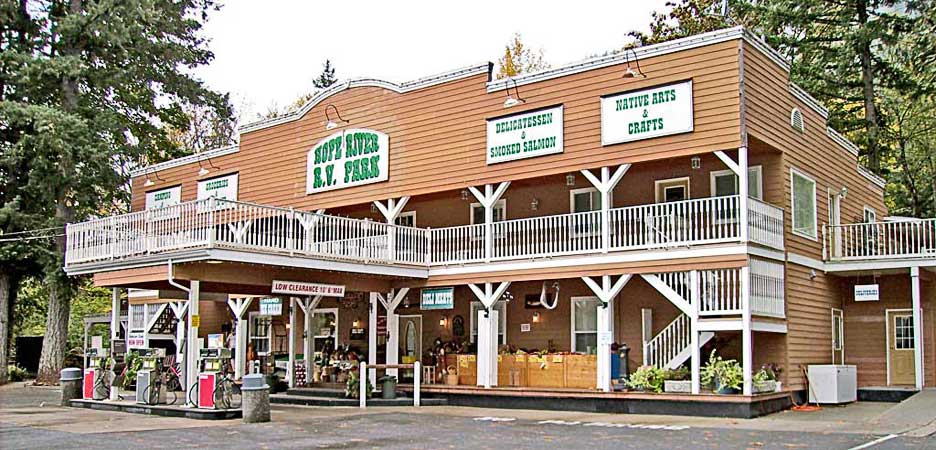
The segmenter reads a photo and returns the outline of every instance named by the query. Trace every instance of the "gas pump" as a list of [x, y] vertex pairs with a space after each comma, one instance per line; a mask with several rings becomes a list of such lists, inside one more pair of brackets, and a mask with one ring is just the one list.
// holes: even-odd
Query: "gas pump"
[[223, 377], [223, 373], [224, 369], [231, 357], [231, 353], [229, 349], [223, 348], [202, 348], [199, 354], [199, 363], [200, 371], [198, 379], [198, 397], [197, 406], [200, 408], [206, 408], [213, 409], [217, 407], [215, 395], [216, 389]]
[[162, 389], [162, 384], [160, 381], [162, 364], [165, 357], [165, 349], [161, 348], [141, 348], [136, 351], [141, 360], [141, 366], [137, 373], [136, 392], [136, 399], [137, 403], [153, 405], [154, 404], [165, 403], [165, 393]]
[[105, 364], [106, 356], [100, 355], [97, 348], [89, 348], [85, 350], [85, 355], [88, 360], [88, 367], [84, 369], [83, 390], [83, 399], [90, 400], [105, 400], [108, 396], [108, 387], [105, 382], [106, 372]]

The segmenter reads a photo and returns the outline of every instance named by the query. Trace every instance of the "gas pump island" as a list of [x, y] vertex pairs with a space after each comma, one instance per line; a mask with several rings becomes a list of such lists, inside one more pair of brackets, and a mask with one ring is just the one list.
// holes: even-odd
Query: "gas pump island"
[[86, 400], [103, 400], [108, 398], [109, 387], [106, 379], [107, 375], [106, 361], [108, 357], [104, 355], [100, 355], [98, 348], [86, 348], [85, 355], [88, 359], [88, 365], [84, 371], [83, 388], [82, 397]]
[[224, 398], [226, 389], [222, 387], [222, 382], [225, 381], [224, 372], [231, 358], [231, 350], [224, 348], [202, 348], [199, 353], [199, 362], [200, 372], [198, 378], [198, 391], [197, 404], [198, 408], [217, 409], [229, 408], [230, 401]]
[[152, 405], [165, 403], [165, 397], [166, 393], [163, 389], [164, 384], [162, 381], [162, 367], [166, 352], [164, 348], [142, 348], [135, 350], [141, 360], [141, 366], [137, 373], [136, 388], [136, 399], [137, 403]]

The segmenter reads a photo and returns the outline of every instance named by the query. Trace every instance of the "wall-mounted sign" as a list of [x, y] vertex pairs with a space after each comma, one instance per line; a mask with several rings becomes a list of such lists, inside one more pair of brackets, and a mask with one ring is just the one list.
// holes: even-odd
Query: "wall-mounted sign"
[[282, 299], [275, 297], [267, 297], [265, 298], [261, 298], [259, 304], [259, 311], [260, 315], [277, 316], [282, 314], [282, 308], [283, 304]]
[[530, 332], [531, 330], [531, 324], [529, 323], [523, 323], [522, 322], [520, 331], [523, 332]]
[[602, 144], [607, 145], [693, 131], [693, 103], [692, 80], [606, 96], [601, 98], [601, 124]]
[[345, 297], [345, 286], [341, 285], [334, 285], [293, 281], [289, 281], [273, 280], [271, 292], [275, 294], [284, 294], [308, 296], [320, 295], [327, 297]]
[[387, 134], [367, 129], [349, 129], [334, 134], [320, 141], [307, 153], [307, 193], [309, 194], [380, 182], [388, 180], [389, 164], [389, 139]]
[[212, 197], [220, 199], [236, 201], [238, 198], [238, 184], [239, 178], [237, 173], [199, 181], [197, 189], [197, 199], [202, 200]]
[[145, 332], [129, 332], [127, 339], [127, 347], [130, 349], [145, 348]]
[[[181, 185], [169, 188], [146, 192], [145, 197], [145, 210], [154, 210], [171, 206], [178, 205], [181, 201]], [[148, 213], [148, 220], [164, 220], [179, 217], [181, 212], [178, 207], [167, 210], [155, 211]]]
[[452, 309], [454, 304], [454, 287], [444, 287], [442, 288], [430, 288], [422, 289], [421, 291], [420, 310], [437, 310]]
[[879, 284], [870, 284], [866, 285], [854, 285], [854, 293], [855, 301], [879, 301]]
[[552, 154], [563, 153], [563, 105], [519, 113], [487, 120], [487, 164], [491, 164]]
[[353, 340], [362, 340], [366, 338], [366, 328], [351, 328], [350, 331], [350, 339]]

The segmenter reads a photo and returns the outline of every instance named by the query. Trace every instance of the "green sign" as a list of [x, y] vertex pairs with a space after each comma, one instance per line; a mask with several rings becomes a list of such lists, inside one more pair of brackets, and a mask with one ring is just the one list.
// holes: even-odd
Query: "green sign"
[[428, 288], [422, 289], [420, 307], [421, 310], [436, 310], [453, 309], [454, 303], [454, 287], [445, 287], [443, 288]]
[[603, 145], [627, 142], [693, 131], [693, 97], [692, 80], [601, 97], [601, 129]]
[[307, 153], [307, 193], [309, 194], [380, 182], [388, 180], [389, 170], [389, 136], [377, 131], [366, 129], [349, 129], [334, 134], [320, 141]]
[[563, 105], [490, 119], [487, 122], [487, 164], [491, 164], [552, 154], [563, 153]]

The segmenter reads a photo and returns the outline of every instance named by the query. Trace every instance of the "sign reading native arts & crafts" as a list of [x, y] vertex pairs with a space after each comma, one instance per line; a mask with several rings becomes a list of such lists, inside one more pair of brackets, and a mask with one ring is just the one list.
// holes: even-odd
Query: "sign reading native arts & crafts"
[[345, 297], [345, 286], [341, 285], [334, 285], [293, 281], [287, 281], [273, 280], [271, 292], [275, 294], [284, 294], [308, 296], [320, 295], [327, 297]]
[[602, 144], [607, 145], [633, 141], [693, 131], [693, 103], [692, 80], [601, 97], [601, 124]]
[[387, 134], [367, 129], [349, 129], [334, 134], [320, 141], [307, 153], [307, 194], [317, 193], [379, 182], [388, 181], [389, 167], [389, 139]]
[[201, 200], [213, 197], [219, 199], [236, 201], [238, 197], [238, 173], [222, 176], [200, 181], [198, 182], [197, 193], [197, 199]]
[[487, 164], [491, 164], [552, 154], [563, 153], [563, 105], [519, 113], [487, 120]]
[[452, 309], [454, 304], [454, 287], [446, 287], [444, 288], [427, 288], [421, 290], [420, 310], [435, 310]]

